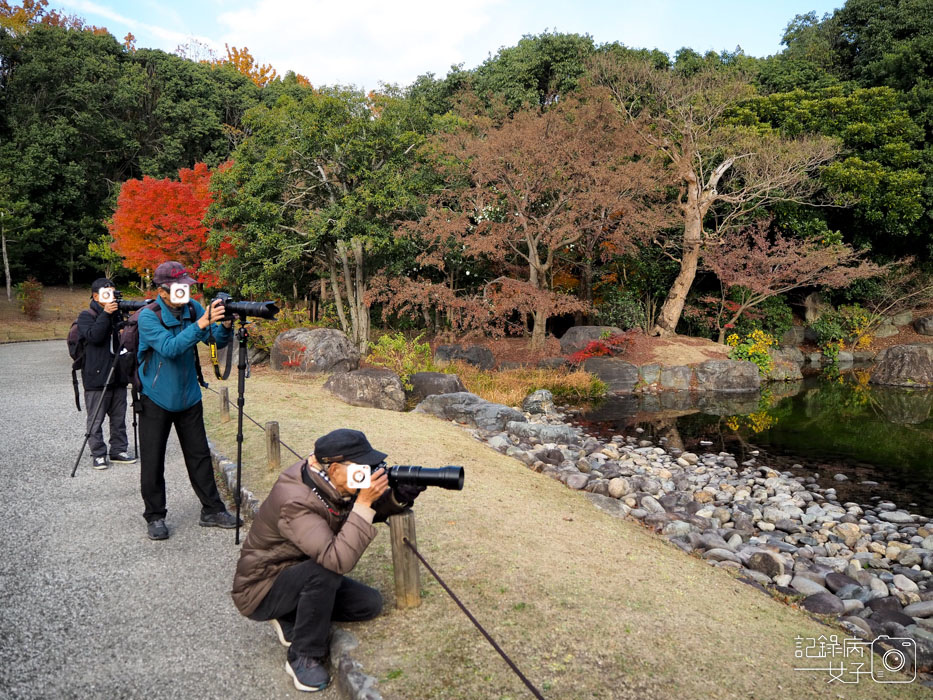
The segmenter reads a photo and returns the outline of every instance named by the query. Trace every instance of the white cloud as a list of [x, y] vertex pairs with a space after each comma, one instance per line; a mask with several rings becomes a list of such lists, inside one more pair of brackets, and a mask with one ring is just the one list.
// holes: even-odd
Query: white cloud
[[344, 0], [340, 2], [317, 0], [259, 0], [253, 7], [220, 13], [217, 19], [223, 33], [220, 42], [241, 48], [246, 46], [259, 63], [270, 63], [281, 73], [291, 69], [307, 76], [313, 84], [354, 84], [368, 89], [376, 87], [376, 80], [407, 84], [420, 74], [431, 71], [444, 75], [450, 65], [464, 61], [467, 41], [492, 28], [491, 11], [501, 0], [465, 0], [455, 3], [433, 0], [397, 0], [393, 2], [370, 0]]

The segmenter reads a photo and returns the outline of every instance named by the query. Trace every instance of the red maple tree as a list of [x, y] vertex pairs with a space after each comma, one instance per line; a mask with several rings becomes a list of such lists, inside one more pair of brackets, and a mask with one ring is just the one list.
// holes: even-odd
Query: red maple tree
[[133, 179], [126, 181], [121, 188], [115, 212], [109, 224], [109, 229], [114, 239], [113, 249], [123, 257], [125, 266], [147, 277], [156, 266], [167, 260], [177, 260], [186, 266], [203, 285], [216, 288], [224, 284], [213, 269], [217, 266], [208, 263], [214, 259], [235, 256], [235, 250], [231, 244], [222, 242], [216, 251], [207, 245], [209, 229], [204, 220], [208, 208], [214, 199], [210, 191], [211, 171], [205, 163], [197, 163], [193, 169], [179, 169], [179, 181], [146, 177], [141, 180]]

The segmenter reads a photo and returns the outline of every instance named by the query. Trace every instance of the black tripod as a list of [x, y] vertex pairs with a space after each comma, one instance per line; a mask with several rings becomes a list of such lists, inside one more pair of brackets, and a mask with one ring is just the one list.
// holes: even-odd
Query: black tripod
[[[120, 359], [121, 353], [124, 349], [121, 341], [117, 346], [113, 361], [106, 377], [100, 397], [91, 420], [88, 424], [86, 434], [70, 476], [74, 477], [83, 454], [91, 435], [91, 429], [96, 423], [110, 388], [110, 383]], [[134, 395], [133, 408], [133, 418], [134, 454], [138, 454], [137, 422], [136, 409], [136, 401]], [[120, 316], [114, 330], [115, 335], [125, 324], [124, 319]], [[121, 389], [125, 391], [125, 387], [115, 387], [115, 389]], [[91, 408], [86, 405], [87, 410]]]
[[[245, 313], [239, 313], [239, 320], [240, 326], [235, 334], [238, 340], [238, 384], [237, 407], [238, 418], [237, 423], [237, 454], [235, 499], [236, 509], [235, 515], [236, 519], [235, 544], [240, 544], [241, 504], [241, 479], [243, 431], [245, 380], [249, 375], [249, 367], [247, 347], [248, 330], [246, 326], [247, 322], [247, 317]], [[232, 352], [232, 348], [227, 351]]]

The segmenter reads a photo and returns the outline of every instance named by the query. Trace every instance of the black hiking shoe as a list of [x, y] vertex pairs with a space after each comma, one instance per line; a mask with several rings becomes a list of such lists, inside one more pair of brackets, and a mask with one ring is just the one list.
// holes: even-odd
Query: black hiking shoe
[[330, 681], [330, 676], [320, 660], [307, 656], [296, 655], [295, 660], [287, 660], [285, 669], [289, 676], [293, 679], [295, 688], [301, 691], [314, 692], [325, 689]]
[[270, 622], [275, 631], [277, 638], [281, 645], [287, 648], [291, 646], [291, 639], [293, 635], [294, 627], [294, 623], [284, 619], [276, 619], [272, 618]]
[[120, 453], [110, 454], [110, 463], [127, 464], [134, 464], [137, 462], [137, 458], [125, 451]]
[[[237, 527], [237, 520], [234, 515], [225, 510], [220, 512], [211, 514], [206, 514], [202, 513], [198, 524], [203, 527], [217, 527], [227, 529], [231, 529]], [[241, 518], [238, 525], [242, 526], [243, 522]]]
[[163, 540], [168, 539], [169, 535], [164, 519], [159, 519], [148, 523], [147, 529], [149, 539], [154, 540]]
[[104, 470], [110, 467], [107, 457], [103, 456], [93, 457], [92, 465], [95, 470]]

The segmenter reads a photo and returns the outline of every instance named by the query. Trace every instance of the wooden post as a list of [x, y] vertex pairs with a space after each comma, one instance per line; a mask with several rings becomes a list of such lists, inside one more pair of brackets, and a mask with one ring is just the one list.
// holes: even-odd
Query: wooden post
[[220, 412], [221, 422], [225, 423], [230, 421], [229, 398], [229, 394], [228, 387], [225, 386], [220, 388], [219, 396], [220, 398]]
[[417, 607], [421, 604], [420, 589], [420, 576], [419, 561], [413, 553], [404, 542], [402, 538], [406, 538], [417, 548], [415, 533], [415, 519], [414, 514], [411, 510], [407, 510], [402, 513], [390, 516], [387, 520], [390, 529], [396, 598], [396, 608], [403, 609]]
[[279, 429], [279, 425], [277, 421], [268, 421], [265, 426], [267, 459], [268, 469], [278, 471], [281, 466], [281, 447]]

